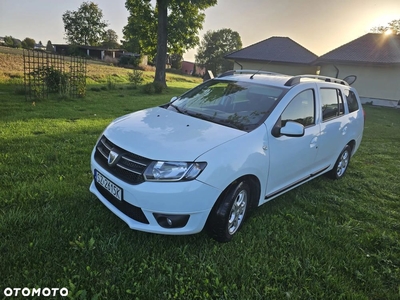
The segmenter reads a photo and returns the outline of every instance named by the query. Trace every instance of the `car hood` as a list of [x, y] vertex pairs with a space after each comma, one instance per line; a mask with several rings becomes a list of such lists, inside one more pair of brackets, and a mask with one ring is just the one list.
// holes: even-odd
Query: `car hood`
[[203, 120], [159, 107], [155, 107], [130, 114], [119, 118], [113, 121], [105, 130], [104, 135], [112, 142], [125, 150], [147, 158], [155, 160], [174, 161], [194, 161], [197, 157], [211, 149], [230, 140], [242, 135], [247, 134], [247, 132], [228, 127]]

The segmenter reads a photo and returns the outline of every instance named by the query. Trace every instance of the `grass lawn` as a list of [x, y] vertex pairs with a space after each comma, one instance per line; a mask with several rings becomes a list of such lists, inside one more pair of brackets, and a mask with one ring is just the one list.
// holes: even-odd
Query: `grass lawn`
[[0, 83], [0, 298], [4, 297], [4, 288], [68, 288], [70, 299], [367, 299], [400, 299], [400, 110], [366, 106], [367, 118], [363, 143], [352, 160], [346, 176], [338, 182], [320, 177], [260, 207], [230, 243], [219, 244], [203, 233], [190, 236], [160, 236], [131, 230], [88, 191], [92, 176], [90, 170], [90, 153], [100, 133], [112, 119], [123, 114], [167, 102], [173, 95], [178, 95], [195, 84], [180, 77], [168, 82], [169, 90], [161, 95], [146, 95], [121, 83], [113, 90], [95, 92], [89, 86], [86, 98], [74, 100], [49, 99], [31, 102], [13, 93], [13, 86]]

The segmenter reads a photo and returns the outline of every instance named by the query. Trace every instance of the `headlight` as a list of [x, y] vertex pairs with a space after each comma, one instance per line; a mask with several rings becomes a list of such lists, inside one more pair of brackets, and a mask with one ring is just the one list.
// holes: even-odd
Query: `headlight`
[[144, 176], [147, 181], [170, 181], [191, 180], [195, 179], [202, 171], [207, 165], [205, 162], [196, 163], [178, 162], [172, 162], [154, 161], [145, 169]]

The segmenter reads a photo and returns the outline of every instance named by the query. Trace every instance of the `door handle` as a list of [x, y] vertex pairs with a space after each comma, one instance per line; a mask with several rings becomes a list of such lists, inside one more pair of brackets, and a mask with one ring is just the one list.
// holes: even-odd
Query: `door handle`
[[317, 142], [318, 138], [316, 137], [315, 137], [311, 140], [310, 144], [310, 148], [315, 148], [313, 147], [318, 148], [317, 146]]
[[345, 135], [347, 132], [347, 126], [345, 126], [342, 130], [342, 135]]

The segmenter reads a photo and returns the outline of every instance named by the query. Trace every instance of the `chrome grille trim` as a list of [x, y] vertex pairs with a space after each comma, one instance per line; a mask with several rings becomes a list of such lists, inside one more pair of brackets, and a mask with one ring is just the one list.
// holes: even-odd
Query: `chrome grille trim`
[[147, 165], [137, 161], [130, 159], [126, 157], [122, 156], [122, 158], [133, 163], [134, 163], [147, 167]]
[[[117, 146], [110, 141], [103, 135], [96, 146], [95, 154], [95, 158], [96, 162], [100, 164], [104, 169], [118, 178], [130, 184], [138, 184], [143, 182], [144, 178], [143, 174], [148, 165], [152, 162], [152, 160], [129, 152]], [[112, 150], [120, 154], [120, 158], [116, 165], [112, 166], [108, 166], [108, 157], [111, 150]]]
[[104, 153], [103, 149], [102, 149], [98, 147], [97, 146], [97, 150], [102, 154], [104, 158], [108, 159], [108, 154]]
[[118, 163], [117, 162], [117, 166], [123, 169], [139, 175], [142, 175], [142, 173], [135, 171], [123, 166], [124, 165], [122, 165]]

